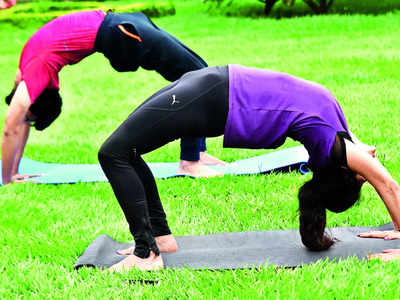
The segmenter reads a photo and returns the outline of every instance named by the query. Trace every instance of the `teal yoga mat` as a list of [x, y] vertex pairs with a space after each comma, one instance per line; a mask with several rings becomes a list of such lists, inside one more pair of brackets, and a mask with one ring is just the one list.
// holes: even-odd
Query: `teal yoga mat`
[[[211, 165], [210, 167], [223, 174], [232, 175], [245, 175], [265, 173], [273, 171], [288, 170], [298, 170], [303, 173], [307, 173], [306, 163], [308, 160], [308, 154], [304, 147], [298, 146], [250, 158], [236, 161], [225, 166], [217, 165]], [[25, 158], [22, 158], [20, 166], [20, 174], [44, 174], [43, 176], [30, 179], [30, 181], [35, 182], [49, 184], [56, 184], [84, 182], [108, 181], [99, 164], [68, 164], [46, 163], [40, 162]], [[164, 178], [177, 177], [176, 172], [178, 168], [178, 162], [149, 163], [150, 168], [156, 178]]]

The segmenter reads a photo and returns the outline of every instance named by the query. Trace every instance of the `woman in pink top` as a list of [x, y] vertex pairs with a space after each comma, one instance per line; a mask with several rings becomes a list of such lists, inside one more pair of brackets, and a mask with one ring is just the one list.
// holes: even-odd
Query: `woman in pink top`
[[15, 5], [16, 5], [16, 0], [0, 0], [0, 10], [5, 9], [11, 8], [12, 7]]
[[[176, 39], [158, 27], [146, 16], [140, 13], [105, 13], [100, 10], [73, 13], [57, 18], [47, 24], [37, 31], [27, 42], [22, 52], [18, 71], [15, 77], [13, 91], [5, 100], [10, 106], [6, 117], [2, 141], [2, 176], [3, 184], [22, 181], [27, 178], [35, 175], [18, 175], [18, 167], [29, 133], [31, 122], [37, 130], [44, 130], [60, 115], [62, 102], [59, 93], [59, 83], [58, 74], [65, 65], [73, 65], [95, 52], [101, 52], [108, 58], [113, 68], [119, 71], [135, 71], [140, 67], [156, 71], [169, 81], [174, 81], [187, 72], [203, 68], [208, 66], [200, 57]], [[199, 162], [215, 163], [220, 161], [205, 153], [205, 138], [183, 139], [179, 173], [200, 176], [212, 176], [216, 173]]]

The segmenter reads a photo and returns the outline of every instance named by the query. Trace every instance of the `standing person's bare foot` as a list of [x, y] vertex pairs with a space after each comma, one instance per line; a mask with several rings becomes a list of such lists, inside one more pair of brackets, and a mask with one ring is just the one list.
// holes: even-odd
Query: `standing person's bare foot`
[[[160, 252], [175, 252], [178, 250], [178, 246], [175, 239], [172, 234], [168, 234], [170, 235], [167, 235], [155, 237], [155, 240]], [[130, 248], [119, 250], [117, 250], [117, 254], [122, 255], [133, 255], [133, 254], [135, 247], [130, 247]]]
[[133, 268], [146, 271], [153, 271], [163, 269], [164, 265], [161, 255], [156, 256], [152, 251], [149, 257], [143, 259], [138, 257], [134, 255], [129, 255], [123, 260], [116, 264], [115, 264], [108, 269], [111, 272], [119, 272], [131, 270]]
[[186, 175], [196, 177], [211, 177], [222, 176], [222, 174], [210, 168], [203, 164], [198, 161], [189, 161], [181, 160], [179, 166], [177, 173], [177, 175]]
[[212, 169], [207, 165], [226, 165], [229, 164], [215, 157], [204, 152], [199, 152], [200, 159], [197, 161], [191, 161], [181, 160], [179, 164], [179, 169], [178, 167], [177, 175], [186, 175], [196, 177], [210, 177], [223, 176], [223, 174]]
[[205, 165], [227, 165], [229, 164], [213, 156], [208, 154], [205, 152], [200, 152], [200, 163], [201, 163]]
[[161, 253], [162, 252], [174, 252], [178, 251], [178, 246], [176, 240], [171, 233], [168, 235], [161, 236], [155, 237], [155, 239], [156, 243]]

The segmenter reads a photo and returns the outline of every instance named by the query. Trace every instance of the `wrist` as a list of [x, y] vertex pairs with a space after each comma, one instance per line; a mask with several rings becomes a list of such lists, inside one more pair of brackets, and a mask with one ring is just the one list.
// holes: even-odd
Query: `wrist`
[[8, 184], [12, 182], [12, 178], [10, 177], [11, 178], [3, 177], [2, 178], [2, 185], [4, 185]]

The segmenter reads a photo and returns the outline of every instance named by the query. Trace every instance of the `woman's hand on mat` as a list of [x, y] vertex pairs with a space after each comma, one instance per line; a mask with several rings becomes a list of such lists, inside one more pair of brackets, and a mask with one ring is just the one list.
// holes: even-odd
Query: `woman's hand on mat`
[[363, 233], [358, 234], [359, 237], [364, 238], [381, 238], [387, 240], [400, 239], [400, 231], [393, 230], [391, 231], [374, 231]]
[[[166, 235], [155, 237], [155, 239], [158, 249], [159, 247], [160, 252], [175, 252], [178, 250], [178, 246], [176, 241], [172, 234], [168, 234], [170, 235]], [[133, 254], [135, 247], [131, 247], [126, 249], [117, 250], [117, 254], [122, 255], [133, 255]]]
[[165, 268], [163, 262], [161, 255], [155, 256], [154, 252], [150, 252], [150, 257], [142, 259], [134, 255], [130, 255], [123, 260], [116, 264], [115, 264], [108, 269], [111, 272], [119, 272], [128, 271], [134, 268], [145, 271], [153, 271]]
[[383, 261], [388, 261], [400, 259], [400, 249], [386, 249], [388, 250], [383, 250], [382, 253], [374, 254], [368, 256], [369, 261], [370, 260], [375, 259], [379, 259]]
[[16, 174], [12, 176], [12, 182], [17, 183], [24, 183], [28, 182], [27, 179], [31, 178], [40, 177], [44, 175], [42, 174]]

